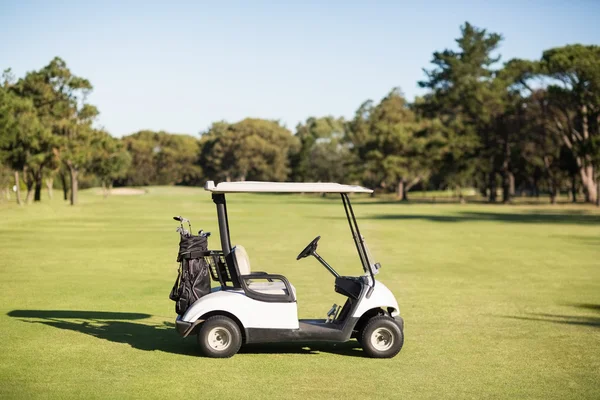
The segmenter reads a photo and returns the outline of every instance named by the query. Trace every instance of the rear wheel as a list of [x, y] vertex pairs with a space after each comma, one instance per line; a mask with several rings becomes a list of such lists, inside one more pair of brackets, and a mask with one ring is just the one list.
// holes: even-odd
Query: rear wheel
[[242, 337], [240, 329], [234, 320], [225, 316], [213, 316], [208, 319], [202, 324], [198, 334], [198, 344], [203, 355], [214, 358], [226, 358], [231, 357], [239, 351], [242, 343]]
[[404, 338], [402, 330], [396, 321], [392, 318], [388, 316], [378, 316], [370, 319], [359, 334], [359, 342], [362, 346], [364, 351], [369, 357], [376, 358], [389, 358], [393, 357], [399, 353], [403, 346]]

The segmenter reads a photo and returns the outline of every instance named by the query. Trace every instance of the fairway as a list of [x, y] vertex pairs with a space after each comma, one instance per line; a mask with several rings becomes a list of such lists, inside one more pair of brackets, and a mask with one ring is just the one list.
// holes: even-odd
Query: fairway
[[[194, 228], [213, 232], [208, 247], [219, 248], [215, 208], [208, 193], [198, 188], [150, 187], [144, 195], [102, 197], [96, 189], [82, 191], [79, 206], [69, 207], [56, 192], [54, 199], [23, 207], [0, 203], [0, 398], [136, 398], [243, 399], [276, 398], [293, 399], [336, 398], [344, 399], [537, 398], [600, 398], [600, 211], [590, 206], [420, 204], [384, 202], [364, 196], [352, 196], [360, 228], [382, 269], [378, 277], [397, 297], [405, 324], [405, 347], [394, 359], [366, 359], [355, 341], [336, 345], [253, 345], [229, 359], [199, 358], [194, 338], [181, 339], [174, 329], [174, 303], [167, 298], [175, 277], [178, 236], [172, 216], [183, 215], [191, 219]], [[339, 198], [295, 195], [242, 195], [227, 197], [232, 243], [245, 245], [254, 269], [284, 274], [297, 289], [299, 318], [323, 318], [333, 303], [341, 304], [344, 298], [334, 292], [332, 276], [312, 257], [296, 262], [296, 256], [315, 236], [320, 235], [319, 252], [342, 275], [357, 275], [362, 271]]]

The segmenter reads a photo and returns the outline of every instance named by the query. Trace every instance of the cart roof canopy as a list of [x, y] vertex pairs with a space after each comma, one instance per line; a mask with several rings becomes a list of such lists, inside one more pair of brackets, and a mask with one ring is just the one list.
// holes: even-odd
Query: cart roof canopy
[[208, 181], [205, 185], [205, 189], [214, 193], [372, 193], [373, 190], [359, 186], [346, 185], [335, 183], [300, 183], [278, 182], [263, 182], [255, 181], [233, 182], [222, 182], [215, 185], [213, 181]]

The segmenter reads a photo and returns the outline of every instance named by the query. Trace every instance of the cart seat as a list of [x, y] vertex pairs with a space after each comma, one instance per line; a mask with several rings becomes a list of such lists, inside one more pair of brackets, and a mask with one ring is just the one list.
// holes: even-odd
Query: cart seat
[[[275, 280], [271, 282], [259, 280], [249, 280], [247, 284], [249, 289], [260, 293], [276, 295], [289, 295], [285, 285], [282, 281]], [[252, 274], [248, 255], [244, 247], [240, 245], [236, 245], [232, 250], [240, 276]], [[294, 286], [290, 283], [294, 298], [296, 297], [296, 291]]]
[[[288, 292], [283, 282], [279, 281], [275, 281], [273, 282], [251, 282], [248, 284], [248, 288], [255, 291], [266, 294], [281, 295], [288, 295]], [[295, 299], [296, 295], [295, 287], [290, 283], [290, 284]]]

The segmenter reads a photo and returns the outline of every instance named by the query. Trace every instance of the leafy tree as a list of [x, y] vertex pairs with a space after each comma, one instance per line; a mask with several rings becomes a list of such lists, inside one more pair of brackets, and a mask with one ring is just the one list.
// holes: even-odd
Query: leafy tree
[[[532, 99], [537, 99], [537, 104], [543, 115], [542, 136], [547, 143], [553, 143], [553, 159], [561, 165], [560, 170], [571, 175], [571, 183], [574, 200], [575, 192], [576, 174], [579, 175], [585, 191], [587, 201], [593, 202], [597, 200], [598, 184], [597, 170], [599, 166], [594, 157], [594, 139], [599, 136], [598, 117], [600, 113], [600, 46], [569, 45], [564, 47], [547, 50], [539, 61], [513, 60], [506, 66], [519, 71], [517, 90], [522, 93], [527, 91]], [[545, 162], [548, 174], [558, 175], [549, 167], [551, 163]], [[550, 158], [546, 151], [542, 151], [544, 159]], [[550, 180], [561, 182], [563, 177]], [[558, 190], [551, 187], [551, 194]], [[536, 119], [529, 114], [528, 118]], [[549, 147], [540, 147], [545, 150]]]
[[425, 133], [423, 124], [409, 107], [406, 101], [398, 89], [393, 89], [376, 107], [369, 103], [365, 103], [357, 110], [354, 120], [349, 124], [353, 150], [361, 162], [362, 179], [366, 184], [387, 189], [396, 189], [400, 199], [406, 200], [408, 191], [415, 185], [427, 178], [430, 172], [430, 163], [425, 151], [429, 143], [429, 137]]
[[[85, 98], [92, 89], [91, 83], [86, 79], [73, 75], [63, 60], [57, 57], [39, 71], [30, 72], [12, 87], [15, 93], [21, 97], [31, 99], [35, 108], [39, 120], [42, 126], [53, 134], [53, 143], [49, 146], [54, 154], [66, 167], [70, 175], [71, 197], [71, 205], [77, 204], [78, 184], [78, 175], [90, 160], [91, 156], [90, 146], [93, 132], [91, 125], [99, 111], [93, 106], [85, 103]], [[35, 174], [36, 188], [40, 188], [43, 176], [41, 169], [45, 166], [40, 163], [39, 173]]]
[[594, 144], [600, 134], [599, 120], [600, 114], [600, 46], [569, 45], [559, 48], [551, 49], [544, 52], [541, 61], [540, 72], [552, 79], [551, 84], [547, 87], [550, 107], [554, 110], [552, 129], [562, 140], [571, 153], [577, 165], [582, 183], [585, 189], [586, 200], [590, 202], [596, 202], [598, 197], [599, 164], [595, 163]]
[[234, 124], [223, 122], [214, 123], [208, 131], [202, 135], [199, 163], [207, 177], [214, 180], [228, 181], [237, 180], [262, 180], [285, 181], [290, 173], [289, 156], [298, 146], [297, 138], [292, 135], [290, 131], [275, 121], [248, 118]]
[[144, 185], [169, 185], [173, 184], [192, 185], [199, 184], [202, 170], [196, 165], [199, 149], [199, 140], [191, 136], [171, 134], [166, 132], [141, 131], [122, 138], [125, 148], [131, 154], [131, 163], [124, 177], [116, 181], [120, 184], [137, 186]]
[[91, 144], [93, 149], [93, 153], [89, 169], [89, 171], [98, 177], [101, 182], [105, 197], [109, 194], [114, 181], [125, 176], [131, 162], [131, 156], [126, 150], [122, 142], [114, 138], [105, 131], [95, 131], [93, 140]]
[[351, 156], [345, 130], [345, 121], [341, 118], [337, 119], [330, 116], [319, 118], [309, 117], [305, 123], [299, 124], [296, 128], [296, 138], [300, 141], [299, 150], [291, 156], [292, 172], [292, 180], [301, 182], [306, 181], [339, 182], [346, 180], [349, 174], [348, 167]]
[[[17, 202], [21, 205], [20, 189], [20, 179], [19, 172], [22, 171], [26, 177], [37, 177], [52, 154], [49, 148], [51, 141], [49, 133], [39, 121], [35, 108], [30, 100], [21, 98], [12, 93], [9, 87], [0, 87], [0, 158], [14, 171], [15, 183], [17, 190]], [[31, 200], [32, 179], [28, 179], [28, 192], [27, 200]], [[39, 199], [39, 193], [36, 197]]]
[[493, 67], [499, 60], [499, 56], [493, 55], [502, 39], [501, 35], [477, 28], [467, 22], [461, 28], [461, 36], [457, 39], [458, 51], [449, 49], [439, 52], [434, 52], [432, 62], [434, 69], [424, 71], [428, 79], [419, 82], [420, 86], [429, 90], [418, 106], [419, 111], [427, 117], [436, 119], [440, 122], [432, 126], [434, 134], [443, 137], [445, 145], [437, 169], [445, 171], [447, 183], [454, 186], [463, 186], [473, 183], [476, 171], [487, 173], [489, 177], [490, 200], [495, 202], [496, 185], [495, 180], [497, 163], [494, 141], [498, 114], [502, 111], [501, 100], [497, 86], [494, 82], [495, 71]]
[[522, 160], [526, 163], [522, 168], [530, 173], [525, 178], [533, 177], [535, 181], [534, 185], [537, 192], [538, 178], [542, 178], [546, 180], [552, 204], [556, 202], [562, 184], [565, 178], [565, 170], [572, 170], [572, 166], [568, 161], [568, 157], [565, 153], [562, 141], [552, 132], [550, 124], [552, 117], [552, 111], [549, 105], [549, 97], [547, 91], [542, 88], [542, 81], [532, 82], [539, 72], [540, 67], [539, 63], [525, 60], [513, 59], [507, 63], [498, 76], [506, 82], [508, 93], [515, 99], [514, 105], [509, 111], [516, 123], [512, 131], [517, 133], [519, 140], [519, 149]]

